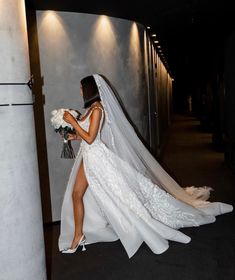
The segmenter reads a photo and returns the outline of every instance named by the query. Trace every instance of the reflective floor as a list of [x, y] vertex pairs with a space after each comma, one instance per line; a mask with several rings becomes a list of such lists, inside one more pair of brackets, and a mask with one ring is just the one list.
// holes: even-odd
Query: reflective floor
[[[165, 280], [235, 280], [235, 216], [234, 212], [217, 217], [216, 223], [194, 228], [187, 228], [180, 230], [193, 238], [189, 244], [170, 242], [170, 248], [162, 254], [154, 255], [144, 242], [135, 255], [129, 259], [120, 241], [105, 243], [89, 244], [85, 253], [80, 250], [73, 254], [62, 254], [58, 250], [59, 223], [44, 226], [48, 280], [71, 280], [75, 279], [108, 280], [150, 279]], [[192, 117], [185, 115], [175, 115], [164, 151], [161, 163], [168, 172], [174, 178], [183, 186], [193, 185], [198, 186], [211, 186], [215, 190], [211, 195], [211, 200], [235, 204], [235, 176], [225, 164], [223, 153], [217, 151], [212, 147], [210, 134], [200, 130], [199, 121]]]

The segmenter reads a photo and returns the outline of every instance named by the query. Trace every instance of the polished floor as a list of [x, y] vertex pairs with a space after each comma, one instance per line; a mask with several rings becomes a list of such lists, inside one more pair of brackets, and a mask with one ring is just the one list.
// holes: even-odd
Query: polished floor
[[[73, 254], [62, 254], [58, 250], [59, 223], [44, 226], [48, 280], [71, 280], [75, 279], [114, 280], [142, 279], [172, 280], [235, 280], [235, 213], [233, 212], [218, 217], [215, 223], [192, 228], [187, 228], [180, 230], [193, 238], [189, 244], [171, 242], [168, 250], [162, 254], [154, 255], [144, 242], [135, 255], [129, 259], [120, 241], [105, 243], [90, 244], [84, 253], [80, 250]], [[214, 190], [211, 195], [211, 201], [221, 201], [235, 205], [235, 176], [225, 164], [222, 152], [215, 151], [211, 144], [211, 134], [201, 131], [198, 120], [193, 117], [185, 115], [176, 115], [172, 124], [161, 162], [165, 169], [183, 186], [193, 185], [198, 186], [212, 186]]]

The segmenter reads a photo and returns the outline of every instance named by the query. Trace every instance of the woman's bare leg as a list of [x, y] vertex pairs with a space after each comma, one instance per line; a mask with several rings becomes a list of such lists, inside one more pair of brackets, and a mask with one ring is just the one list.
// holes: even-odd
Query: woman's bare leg
[[88, 184], [85, 174], [83, 163], [83, 159], [82, 158], [81, 162], [76, 178], [72, 195], [74, 216], [75, 226], [74, 238], [72, 242], [71, 247], [72, 249], [75, 248], [83, 233], [82, 229], [83, 223], [84, 213], [83, 196], [87, 188]]

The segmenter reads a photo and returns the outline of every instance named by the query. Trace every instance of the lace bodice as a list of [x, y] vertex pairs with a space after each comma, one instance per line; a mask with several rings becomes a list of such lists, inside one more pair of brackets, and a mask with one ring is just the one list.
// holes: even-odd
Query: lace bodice
[[102, 115], [101, 118], [97, 135], [94, 141], [90, 144], [88, 144], [83, 138], [81, 142], [81, 147], [87, 148], [92, 147], [92, 146], [97, 144], [101, 141], [100, 136], [100, 132], [102, 127], [104, 116], [104, 111], [102, 107], [98, 106], [94, 106], [89, 113], [87, 117], [83, 120], [78, 120], [79, 125], [85, 130], [87, 131], [89, 130], [90, 120], [91, 113], [93, 112], [94, 108], [98, 108], [102, 111]]

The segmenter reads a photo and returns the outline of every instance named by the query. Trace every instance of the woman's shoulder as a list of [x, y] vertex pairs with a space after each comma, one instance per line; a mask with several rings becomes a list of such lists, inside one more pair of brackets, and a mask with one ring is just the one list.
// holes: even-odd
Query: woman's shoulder
[[102, 109], [103, 110], [104, 110], [103, 106], [100, 101], [97, 101], [95, 102], [91, 105], [90, 110], [93, 111], [93, 109], [98, 108]]
[[93, 112], [95, 108], [99, 108], [100, 110], [104, 112], [104, 108], [102, 104], [100, 103], [102, 102], [97, 101], [93, 103], [89, 108], [87, 112], [82, 120], [82, 121], [89, 118], [92, 114], [92, 112]]

